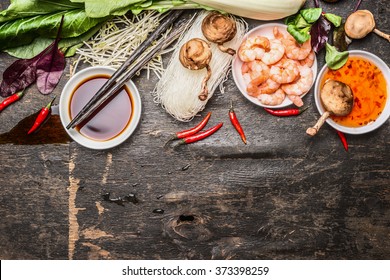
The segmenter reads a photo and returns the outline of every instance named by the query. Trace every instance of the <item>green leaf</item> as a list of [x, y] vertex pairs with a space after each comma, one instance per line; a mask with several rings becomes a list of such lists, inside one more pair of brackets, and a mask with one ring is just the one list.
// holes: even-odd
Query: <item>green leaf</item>
[[325, 13], [324, 16], [327, 20], [331, 22], [335, 27], [339, 27], [340, 26], [342, 21], [342, 17], [338, 16], [334, 14], [329, 13]]
[[47, 14], [59, 11], [78, 9], [83, 8], [83, 4], [73, 3], [69, 0], [11, 0], [11, 3], [8, 8], [0, 12], [0, 23], [20, 18], [24, 18], [32, 16]]
[[72, 2], [83, 3], [85, 4], [85, 12], [88, 17], [97, 18], [105, 17], [111, 15], [123, 15], [129, 10], [129, 6], [138, 3], [146, 2], [144, 0], [91, 0], [71, 0]]
[[321, 15], [322, 11], [322, 8], [307, 8], [309, 9], [304, 9], [300, 10], [300, 13], [304, 19], [305, 19], [307, 23], [311, 23], [311, 24], [317, 21]]
[[0, 50], [6, 49], [17, 46], [29, 44], [37, 37], [43, 37], [54, 38], [60, 23], [62, 15], [64, 15], [64, 22], [61, 34], [61, 38], [76, 37], [84, 33], [101, 22], [107, 20], [107, 18], [90, 18], [86, 16], [85, 11], [81, 10], [72, 10], [68, 11], [62, 11], [47, 15], [41, 15], [24, 19], [19, 19], [7, 22], [0, 25]]
[[349, 56], [349, 52], [347, 51], [342, 52], [338, 52], [336, 48], [327, 43], [326, 44], [326, 53], [325, 60], [328, 67], [333, 70], [336, 70], [342, 67], [347, 61]]
[[[41, 52], [53, 42], [53, 39], [46, 38], [42, 37], [36, 37], [30, 44], [4, 50], [10, 55], [18, 58], [27, 59], [32, 58]], [[67, 38], [60, 40], [59, 44], [59, 48], [65, 53], [65, 56], [69, 57], [71, 52], [71, 48], [78, 45], [83, 42], [88, 40], [99, 30], [102, 25], [102, 22], [81, 35], [80, 36]]]
[[309, 33], [310, 27], [308, 27], [304, 29], [298, 29], [296, 26], [290, 25], [287, 27], [287, 31], [295, 38], [295, 40], [301, 44], [302, 44], [311, 38]]

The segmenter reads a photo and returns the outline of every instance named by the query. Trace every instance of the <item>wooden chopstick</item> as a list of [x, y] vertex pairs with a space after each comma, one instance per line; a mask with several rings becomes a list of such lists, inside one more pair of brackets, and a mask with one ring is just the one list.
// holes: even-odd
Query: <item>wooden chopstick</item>
[[68, 129], [76, 127], [77, 125], [81, 123], [80, 119], [85, 120], [86, 118], [82, 117], [101, 97], [105, 95], [108, 90], [117, 83], [118, 78], [125, 72], [129, 66], [133, 64], [140, 55], [169, 27], [183, 12], [182, 10], [175, 10], [169, 12], [169, 14], [165, 17], [163, 21], [148, 37], [131, 55], [114, 73], [103, 85], [96, 93], [91, 99], [79, 112], [71, 121], [66, 127]]

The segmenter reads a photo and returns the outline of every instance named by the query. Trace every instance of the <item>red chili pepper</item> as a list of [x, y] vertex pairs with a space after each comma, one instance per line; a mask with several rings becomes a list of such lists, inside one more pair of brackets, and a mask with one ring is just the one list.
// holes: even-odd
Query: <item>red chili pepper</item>
[[202, 140], [213, 134], [220, 129], [223, 125], [223, 123], [220, 123], [215, 126], [209, 129], [198, 133], [193, 135], [191, 135], [180, 140], [181, 141], [177, 143], [179, 144], [177, 145], [188, 144]]
[[348, 151], [348, 145], [347, 140], [345, 136], [345, 134], [340, 131], [336, 130], [337, 133], [346, 151]]
[[295, 116], [299, 115], [308, 109], [308, 107], [304, 107], [306, 108], [295, 108], [289, 109], [275, 110], [267, 108], [264, 108], [266, 111], [272, 115], [276, 116], [285, 117], [291, 116]]
[[187, 130], [184, 130], [180, 132], [177, 132], [174, 137], [176, 137], [173, 139], [180, 139], [193, 135], [198, 132], [202, 130], [206, 125], [211, 116], [211, 112], [209, 112], [199, 124], [194, 127]]
[[33, 125], [29, 131], [28, 130], [28, 134], [30, 134], [35, 131], [40, 127], [50, 114], [51, 112], [51, 106], [56, 97], [55, 96], [47, 106], [42, 108], [37, 117]]
[[211, 116], [211, 112], [209, 112], [203, 119], [200, 123], [193, 127], [189, 129], [178, 132], [169, 139], [165, 145], [174, 140], [181, 139], [195, 134], [200, 131], [205, 127], [209, 120]]
[[18, 100], [24, 95], [24, 91], [23, 91], [13, 94], [5, 99], [0, 103], [0, 112], [7, 107]]
[[232, 102], [231, 105], [229, 112], [229, 117], [231, 121], [232, 124], [236, 130], [239, 134], [241, 138], [245, 145], [247, 142], [245, 134], [241, 125], [239, 121], [233, 108]]

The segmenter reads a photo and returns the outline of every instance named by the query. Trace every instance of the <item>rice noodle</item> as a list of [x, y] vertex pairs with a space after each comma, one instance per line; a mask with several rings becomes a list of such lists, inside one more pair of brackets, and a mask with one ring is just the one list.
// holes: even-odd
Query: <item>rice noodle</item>
[[[75, 64], [74, 71], [76, 71], [77, 66], [80, 61], [88, 63], [94, 66], [109, 66], [117, 69], [126, 61], [131, 53], [147, 38], [148, 34], [156, 28], [163, 19], [160, 13], [153, 11], [146, 11], [134, 16], [131, 19], [125, 16], [116, 17], [112, 20], [105, 23], [96, 35], [90, 40], [84, 43], [83, 47], [78, 49], [76, 53], [80, 55]], [[147, 70], [147, 79], [152, 70], [159, 78], [163, 71], [163, 66], [161, 56], [156, 56], [143, 68]]]
[[[233, 57], [226, 53], [221, 52], [216, 44], [211, 43], [212, 57], [210, 64], [212, 74], [208, 83], [209, 94], [207, 101], [200, 101], [198, 95], [201, 89], [201, 83], [206, 74], [206, 69], [198, 70], [189, 70], [182, 66], [179, 60], [179, 54], [181, 46], [190, 39], [195, 38], [200, 38], [206, 40], [201, 31], [202, 20], [206, 16], [208, 12], [204, 11], [197, 16], [192, 25], [182, 36], [178, 41], [175, 47], [170, 61], [166, 69], [163, 73], [153, 92], [154, 96], [154, 101], [162, 106], [171, 116], [180, 121], [190, 121], [196, 114], [204, 109], [208, 101], [212, 96], [219, 85], [222, 92], [224, 87], [220, 84], [226, 80]], [[237, 35], [230, 41], [223, 45], [237, 50], [248, 28], [245, 21], [231, 16], [236, 21], [237, 29]]]

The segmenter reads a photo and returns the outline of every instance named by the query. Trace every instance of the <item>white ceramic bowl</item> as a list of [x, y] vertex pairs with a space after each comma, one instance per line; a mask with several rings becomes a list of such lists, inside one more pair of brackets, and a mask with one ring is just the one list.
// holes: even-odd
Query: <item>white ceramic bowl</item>
[[130, 79], [126, 84], [131, 93], [132, 109], [131, 117], [129, 122], [122, 132], [112, 138], [105, 140], [98, 140], [85, 136], [76, 129], [66, 129], [66, 127], [71, 120], [70, 112], [69, 108], [73, 92], [77, 86], [88, 78], [97, 75], [112, 75], [115, 71], [115, 69], [108, 67], [98, 66], [96, 67], [90, 67], [82, 70], [75, 74], [66, 84], [62, 91], [59, 103], [59, 111], [62, 124], [69, 135], [76, 142], [85, 147], [92, 149], [100, 150], [112, 148], [122, 143], [130, 137], [135, 130], [141, 118], [141, 99], [138, 90], [132, 81]]
[[[242, 74], [241, 69], [243, 63], [237, 55], [236, 55], [232, 62], [232, 73], [234, 81], [236, 85], [245, 98], [246, 98], [253, 103], [257, 105], [262, 107], [273, 108], [280, 108], [288, 106], [293, 104], [291, 100], [286, 97], [282, 103], [278, 105], [274, 106], [265, 105], [261, 103], [258, 99], [249, 95], [246, 90], [247, 87]], [[263, 24], [249, 31], [244, 37], [244, 39], [253, 36], [264, 36], [270, 38], [274, 38], [273, 30], [276, 25], [282, 33], [287, 33], [287, 26], [283, 24], [277, 23], [269, 23], [267, 24]], [[313, 85], [317, 72], [317, 60], [316, 57], [313, 66], [311, 67], [313, 72]], [[306, 93], [300, 97], [304, 97], [307, 93]]]
[[[386, 122], [390, 115], [390, 87], [389, 89], [390, 81], [390, 70], [386, 63], [374, 54], [365, 51], [357, 50], [352, 50], [348, 52], [350, 57], [361, 57], [369, 61], [377, 66], [382, 72], [386, 80], [387, 84], [387, 95], [386, 104], [383, 111], [377, 119], [373, 122], [363, 126], [357, 127], [349, 127], [341, 125], [337, 123], [330, 118], [325, 121], [334, 128], [342, 132], [350, 134], [362, 134], [370, 132], [376, 129], [382, 125]], [[323, 77], [328, 69], [329, 68], [325, 65], [321, 70], [316, 80], [314, 93], [315, 101], [316, 106], [321, 116], [325, 111], [320, 99], [320, 87], [321, 81]]]

